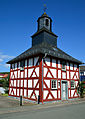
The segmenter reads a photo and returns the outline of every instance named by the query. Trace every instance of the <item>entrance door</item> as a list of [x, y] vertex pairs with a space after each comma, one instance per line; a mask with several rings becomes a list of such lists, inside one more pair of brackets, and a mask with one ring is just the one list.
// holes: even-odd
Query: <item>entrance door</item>
[[67, 100], [67, 82], [64, 82], [63, 80], [62, 85], [62, 100]]

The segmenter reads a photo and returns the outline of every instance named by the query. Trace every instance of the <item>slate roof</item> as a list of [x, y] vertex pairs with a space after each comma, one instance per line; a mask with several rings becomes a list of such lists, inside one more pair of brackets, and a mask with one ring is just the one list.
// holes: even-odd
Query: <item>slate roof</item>
[[15, 58], [7, 62], [9, 64], [13, 63], [26, 58], [29, 57], [33, 56], [34, 55], [43, 54], [47, 53], [48, 56], [51, 56], [62, 59], [73, 62], [80, 64], [82, 64], [82, 62], [74, 58], [63, 51], [56, 47], [54, 47], [43, 42], [43, 43], [32, 47], [21, 54]]
[[51, 31], [50, 31], [44, 27], [31, 36], [32, 38], [36, 36], [38, 34], [44, 31], [48, 32], [50, 34], [54, 35], [55, 37], [59, 37]]
[[37, 23], [38, 21], [38, 20], [45, 17], [50, 18], [51, 22], [52, 21], [51, 17], [49, 17], [45, 12], [41, 15], [42, 16], [38, 18]]
[[85, 66], [80, 66], [80, 71], [85, 71]]

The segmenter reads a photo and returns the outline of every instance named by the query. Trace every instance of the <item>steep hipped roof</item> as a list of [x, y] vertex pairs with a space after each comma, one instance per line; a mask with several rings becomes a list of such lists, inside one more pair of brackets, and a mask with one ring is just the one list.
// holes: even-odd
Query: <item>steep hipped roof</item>
[[48, 56], [51, 56], [62, 59], [73, 62], [80, 64], [82, 64], [82, 62], [74, 58], [61, 50], [59, 48], [55, 47], [54, 47], [43, 42], [43, 43], [36, 46], [34, 46], [31, 48], [27, 50], [26, 51], [15, 58], [7, 62], [9, 64], [13, 63], [26, 58], [29, 57], [33, 56], [34, 55], [41, 54], [45, 54], [46, 52]]

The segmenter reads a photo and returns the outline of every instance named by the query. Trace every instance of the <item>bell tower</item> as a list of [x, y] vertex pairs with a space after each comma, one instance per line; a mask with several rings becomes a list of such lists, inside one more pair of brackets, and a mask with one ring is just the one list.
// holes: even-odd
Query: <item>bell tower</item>
[[42, 29], [42, 28], [46, 28], [47, 30], [52, 31], [52, 27], [51, 29], [52, 25], [51, 27], [52, 21], [52, 20], [46, 13], [45, 11], [43, 15], [42, 13], [42, 16], [38, 18], [37, 23], [38, 21], [38, 31]]
[[36, 33], [32, 35], [32, 47], [36, 45], [41, 45], [42, 43], [53, 46], [57, 47], [57, 38], [58, 36], [53, 33], [52, 30], [52, 20], [46, 13], [45, 11], [38, 19], [38, 21], [37, 19], [38, 25], [37, 32]]

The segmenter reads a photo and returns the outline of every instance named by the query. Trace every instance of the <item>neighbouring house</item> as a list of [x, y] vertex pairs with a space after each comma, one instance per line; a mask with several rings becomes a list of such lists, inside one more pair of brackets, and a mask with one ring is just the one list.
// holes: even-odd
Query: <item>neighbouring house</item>
[[85, 81], [85, 66], [80, 66], [80, 81]]
[[8, 76], [9, 74], [4, 72], [2, 73], [1, 71], [0, 76], [0, 93], [3, 94], [5, 93], [5, 89], [3, 87], [3, 82], [4, 80], [8, 80]]
[[32, 47], [21, 54], [15, 58], [7, 62], [9, 65], [10, 63], [10, 68], [9, 95], [10, 96], [18, 97], [23, 96], [23, 98], [29, 99], [30, 100], [37, 101], [39, 96], [40, 99], [40, 102], [53, 101], [62, 100], [66, 100], [76, 98], [80, 97], [79, 96], [77, 92], [77, 90], [79, 79], [79, 65], [83, 63], [82, 62], [74, 58], [58, 48], [57, 43], [57, 38], [58, 36], [53, 33], [52, 30], [52, 19], [45, 13], [40, 17], [39, 17], [37, 21], [38, 23], [38, 27], [37, 32], [33, 35], [32, 36]]

